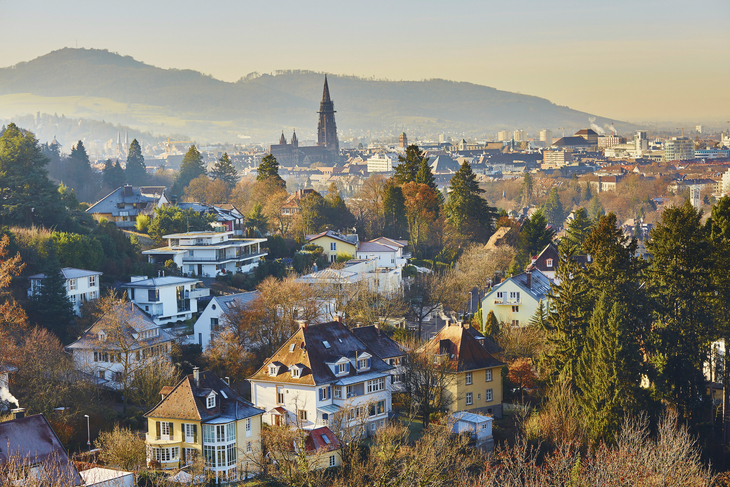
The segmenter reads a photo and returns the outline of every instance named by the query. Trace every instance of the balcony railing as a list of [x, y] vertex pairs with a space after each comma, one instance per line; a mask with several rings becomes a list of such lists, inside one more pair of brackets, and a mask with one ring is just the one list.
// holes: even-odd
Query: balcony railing
[[233, 254], [225, 256], [213, 257], [207, 257], [187, 256], [183, 257], [183, 263], [220, 263], [225, 261], [238, 260], [248, 259], [267, 255], [267, 252], [257, 252], [255, 253], [247, 253]]
[[494, 300], [494, 304], [499, 305], [520, 305], [521, 303], [521, 299], [514, 299], [498, 298]]
[[204, 289], [197, 289], [186, 292], [186, 297], [190, 297], [188, 298], [193, 299], [209, 296], [210, 294], [210, 289], [206, 288]]
[[173, 443], [181, 441], [181, 436], [177, 435], [165, 435], [159, 436], [148, 434], [146, 434], [146, 441], [150, 442], [154, 442], [158, 443], [163, 442]]

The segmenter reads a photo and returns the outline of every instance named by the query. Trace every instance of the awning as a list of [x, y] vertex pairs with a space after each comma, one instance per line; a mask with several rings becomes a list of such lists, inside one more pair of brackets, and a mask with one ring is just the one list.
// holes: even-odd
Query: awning
[[272, 414], [279, 415], [283, 416], [288, 414], [288, 412], [282, 407], [275, 407], [265, 413], [267, 414]]
[[325, 406], [317, 407], [317, 410], [323, 412], [323, 413], [332, 414], [337, 413], [340, 409], [340, 407], [336, 405], [327, 405]]

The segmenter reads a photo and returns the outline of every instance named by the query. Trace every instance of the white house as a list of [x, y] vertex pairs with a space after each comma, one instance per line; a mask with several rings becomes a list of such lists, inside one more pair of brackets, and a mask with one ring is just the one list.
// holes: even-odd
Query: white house
[[367, 434], [371, 434], [386, 425], [388, 413], [391, 409], [391, 387], [389, 379], [392, 367], [374, 353], [371, 348], [339, 321], [310, 325], [302, 324], [300, 329], [250, 378], [253, 404], [266, 410], [263, 421], [269, 424], [297, 424], [303, 428], [309, 430], [339, 422], [346, 427], [361, 424], [366, 427]]
[[356, 255], [357, 259], [377, 259], [377, 266], [385, 268], [404, 267], [407, 263], [407, 259], [411, 256], [408, 254], [404, 254], [403, 250], [404, 246], [399, 244], [395, 241], [382, 238], [377, 241], [361, 242], [357, 248]]
[[[68, 267], [61, 270], [66, 283], [66, 287], [67, 295], [73, 306], [74, 311], [77, 315], [81, 315], [81, 306], [87, 301], [98, 299], [99, 295], [99, 280], [102, 273], [98, 272]], [[39, 293], [42, 285], [42, 280], [45, 278], [45, 274], [37, 274], [29, 277], [30, 283], [30, 287], [27, 294], [29, 298]]]
[[548, 309], [548, 300], [547, 296], [550, 291], [553, 281], [546, 276], [538, 269], [534, 269], [509, 278], [495, 286], [482, 298], [482, 328], [486, 321], [489, 311], [493, 311], [497, 319], [501, 323], [511, 324], [513, 326], [527, 326], [530, 320], [535, 314], [541, 300], [546, 310]]
[[123, 285], [127, 290], [129, 300], [139, 306], [158, 325], [191, 319], [198, 311], [198, 298], [209, 296], [210, 290], [202, 287], [202, 281], [196, 279], [172, 276], [153, 278], [148, 278], [144, 276], [133, 276], [130, 283]]
[[494, 446], [494, 442], [492, 430], [493, 417], [486, 416], [465, 411], [453, 412], [453, 416], [452, 432], [456, 434], [463, 433], [468, 433], [475, 442], [477, 447], [484, 447], [491, 450]]
[[127, 386], [133, 379], [136, 371], [148, 365], [154, 364], [161, 360], [169, 361], [174, 337], [160, 327], [134, 303], [120, 303], [113, 311], [105, 314], [83, 333], [79, 339], [66, 347], [66, 351], [72, 355], [76, 369], [96, 377], [107, 386], [116, 389], [122, 389], [126, 382]]
[[150, 263], [163, 264], [170, 259], [181, 269], [184, 274], [202, 277], [214, 277], [218, 275], [229, 273], [244, 273], [252, 271], [268, 253], [262, 250], [261, 245], [267, 239], [232, 239], [234, 231], [216, 232], [201, 231], [166, 235], [162, 237], [168, 241], [167, 247], [152, 249], [143, 252], [148, 258]]
[[257, 298], [260, 294], [258, 291], [254, 291], [223, 296], [217, 296], [213, 297], [198, 318], [194, 326], [194, 332], [193, 341], [201, 345], [204, 351], [208, 348], [211, 340], [212, 334], [225, 324], [225, 320], [224, 315], [236, 307], [242, 307]]
[[398, 154], [394, 153], [379, 153], [373, 155], [367, 159], [367, 169], [369, 173], [384, 172], [390, 172], [394, 170], [394, 167], [398, 165]]

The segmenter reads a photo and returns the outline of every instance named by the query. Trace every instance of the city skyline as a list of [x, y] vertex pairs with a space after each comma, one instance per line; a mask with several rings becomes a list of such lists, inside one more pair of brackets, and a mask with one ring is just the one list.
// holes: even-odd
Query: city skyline
[[444, 79], [469, 82], [546, 98], [557, 104], [611, 118], [633, 122], [679, 120], [726, 121], [730, 97], [723, 88], [730, 75], [730, 66], [719, 61], [722, 47], [730, 45], [730, 30], [714, 26], [713, 18], [726, 18], [730, 11], [730, 2], [713, 0], [697, 3], [648, 1], [638, 5], [623, 0], [601, 4], [572, 1], [550, 2], [464, 2], [456, 9], [443, 2], [374, 2], [365, 10], [331, 2], [286, 3], [273, 5], [221, 3], [191, 15], [184, 4], [128, 2], [123, 9], [81, 0], [59, 10], [57, 3], [39, 0], [29, 16], [24, 5], [0, 2], [0, 43], [14, 48], [0, 51], [0, 66], [10, 66], [67, 46], [107, 49], [162, 68], [193, 69], [230, 82], [254, 72], [299, 69], [395, 80]]

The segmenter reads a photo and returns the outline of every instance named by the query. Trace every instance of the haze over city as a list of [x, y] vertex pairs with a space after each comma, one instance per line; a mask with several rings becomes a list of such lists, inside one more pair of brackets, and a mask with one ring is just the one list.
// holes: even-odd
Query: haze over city
[[469, 1], [456, 4], [434, 1], [374, 2], [353, 4], [340, 2], [223, 2], [201, 5], [197, 3], [129, 1], [123, 5], [89, 1], [60, 3], [43, 0], [33, 3], [30, 16], [24, 3], [0, 1], [0, 66], [11, 66], [66, 46], [107, 49], [159, 67], [196, 70], [230, 82], [253, 72], [267, 73], [283, 69], [301, 69], [395, 80], [445, 79], [470, 82], [549, 99], [556, 104], [618, 120], [632, 121], [680, 121], [707, 122], [723, 120], [730, 101], [726, 85], [730, 75], [730, 65], [722, 60], [722, 53], [730, 44], [730, 30], [718, 23], [730, 15], [730, 3], [723, 0], [687, 1], [603, 2], [563, 1]]

